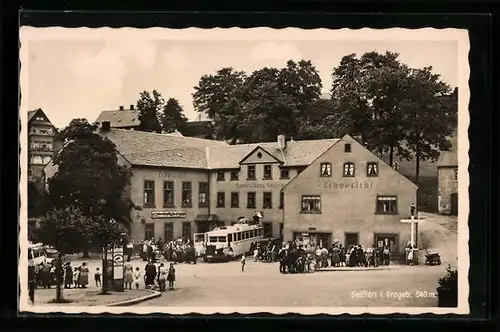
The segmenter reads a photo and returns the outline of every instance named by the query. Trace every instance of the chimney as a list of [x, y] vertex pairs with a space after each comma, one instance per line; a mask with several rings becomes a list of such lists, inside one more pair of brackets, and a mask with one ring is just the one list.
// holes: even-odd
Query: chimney
[[102, 131], [106, 131], [106, 132], [110, 130], [110, 121], [103, 121], [102, 124], [101, 129]]
[[119, 108], [119, 110], [124, 110], [124, 106], [120, 105]]
[[280, 135], [277, 136], [277, 144], [279, 149], [283, 150], [286, 146], [286, 144], [285, 135], [280, 134]]
[[134, 110], [134, 105], [130, 105], [130, 110]]

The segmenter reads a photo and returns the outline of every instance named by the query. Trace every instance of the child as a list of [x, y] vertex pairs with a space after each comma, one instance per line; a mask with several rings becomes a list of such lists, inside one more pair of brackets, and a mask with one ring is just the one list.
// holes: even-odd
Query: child
[[73, 281], [76, 288], [80, 288], [80, 287], [79, 281], [80, 267], [75, 267], [73, 273]]
[[165, 266], [164, 268], [164, 263], [161, 263], [159, 269], [159, 273], [158, 280], [160, 292], [164, 292], [166, 287], [167, 272]]
[[242, 268], [241, 266], [242, 272], [244, 272], [245, 262], [246, 264], [246, 258], [244, 253], [242, 256], [241, 262], [242, 266]]
[[134, 281], [136, 289], [140, 289], [139, 288], [141, 277], [141, 272], [139, 267], [136, 267], [136, 269], [133, 276], [134, 277]]
[[101, 279], [101, 273], [99, 268], [96, 268], [96, 270], [94, 276], [95, 281], [96, 285], [96, 287], [100, 287], [102, 286]]
[[172, 264], [171, 262], [170, 267], [168, 273], [167, 279], [169, 282], [169, 290], [174, 290], [175, 274], [175, 270], [173, 262]]

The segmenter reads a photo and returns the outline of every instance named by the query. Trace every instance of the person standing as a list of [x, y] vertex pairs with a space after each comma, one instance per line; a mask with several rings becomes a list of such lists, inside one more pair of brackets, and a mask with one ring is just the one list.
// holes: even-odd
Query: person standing
[[158, 280], [160, 291], [161, 292], [165, 292], [166, 288], [167, 272], [166, 268], [164, 267], [164, 263], [160, 263]]
[[96, 286], [97, 288], [102, 287], [101, 278], [101, 273], [99, 268], [97, 267], [95, 272], [94, 274], [94, 278]]
[[169, 283], [169, 290], [174, 290], [174, 283], [176, 278], [175, 277], [175, 271], [174, 264], [172, 263], [170, 263], [170, 267], [168, 273], [167, 279]]
[[67, 262], [65, 265], [64, 269], [65, 273], [64, 282], [64, 288], [68, 289], [69, 287], [70, 289], [73, 283], [73, 267], [72, 267], [70, 262]]
[[133, 267], [130, 261], [130, 256], [129, 258], [128, 256], [127, 261], [124, 267], [124, 281], [125, 288], [126, 290], [128, 286], [129, 291], [130, 290], [132, 289], [133, 277]]
[[141, 272], [139, 267], [136, 267], [136, 272], [135, 270], [133, 277], [134, 275], [134, 282], [137, 290], [138, 289], [139, 289], [141, 277]]
[[36, 279], [36, 268], [33, 262], [34, 261], [30, 259], [28, 269], [28, 282], [29, 294], [29, 298], [32, 304], [34, 304], [35, 299]]
[[156, 276], [156, 267], [150, 259], [145, 268], [145, 284], [146, 288], [148, 288], [154, 285], [154, 280]]
[[241, 264], [241, 268], [242, 272], [244, 272], [244, 268], [246, 263], [246, 259], [245, 254], [242, 254]]
[[83, 288], [87, 288], [87, 286], [89, 283], [89, 270], [85, 262], [84, 262], [80, 268], [78, 282], [80, 287], [81, 286]]

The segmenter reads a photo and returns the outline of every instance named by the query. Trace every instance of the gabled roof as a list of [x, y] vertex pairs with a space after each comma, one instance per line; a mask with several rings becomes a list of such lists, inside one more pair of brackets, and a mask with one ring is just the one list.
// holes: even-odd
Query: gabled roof
[[262, 150], [264, 152], [268, 155], [272, 157], [275, 161], [281, 164], [283, 163], [283, 161], [279, 159], [274, 155], [270, 153], [265, 149], [259, 145], [257, 145], [254, 149], [249, 152], [244, 158], [242, 158], [238, 164], [241, 164], [246, 160], [254, 153], [258, 150]]
[[451, 143], [452, 147], [451, 147], [450, 151], [442, 151], [439, 158], [438, 159], [437, 163], [437, 167], [454, 167], [458, 166], [458, 136], [456, 130], [450, 138]]
[[45, 114], [41, 108], [38, 109], [29, 111], [28, 112], [28, 124], [35, 116], [36, 115], [40, 113], [47, 119], [47, 121], [51, 123], [49, 119], [46, 114]]
[[139, 126], [140, 123], [139, 118], [139, 112], [136, 110], [106, 110], [101, 112], [101, 113], [98, 117], [95, 122], [101, 123], [105, 121], [109, 121], [112, 128], [116, 128], [135, 127]]

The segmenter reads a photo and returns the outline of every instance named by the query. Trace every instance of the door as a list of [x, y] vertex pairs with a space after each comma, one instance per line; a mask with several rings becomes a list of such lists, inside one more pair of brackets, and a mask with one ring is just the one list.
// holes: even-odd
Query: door
[[327, 233], [318, 233], [317, 236], [317, 240], [316, 242], [318, 246], [322, 245], [322, 248], [330, 248], [331, 244], [330, 242], [331, 238], [331, 234]]
[[346, 248], [350, 248], [352, 246], [358, 245], [359, 243], [359, 233], [350, 232], [346, 232], [345, 235], [344, 247]]
[[272, 223], [268, 222], [264, 222], [263, 224], [264, 234], [264, 238], [271, 238], [272, 236]]
[[382, 247], [389, 246], [390, 252], [393, 253], [397, 253], [398, 251], [398, 234], [375, 234], [374, 237], [375, 245], [378, 247]]
[[453, 193], [450, 198], [451, 202], [451, 207], [450, 211], [451, 215], [458, 215], [458, 193]]
[[173, 223], [169, 222], [164, 224], [164, 241], [168, 242], [172, 240], [173, 240]]

